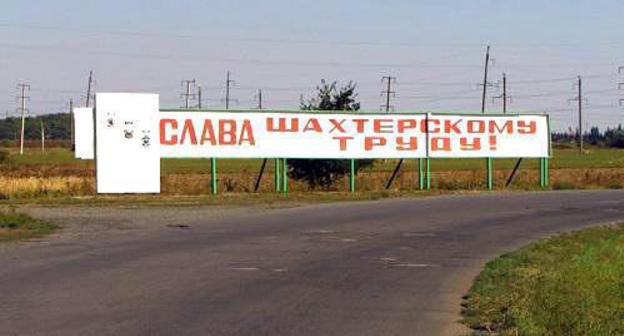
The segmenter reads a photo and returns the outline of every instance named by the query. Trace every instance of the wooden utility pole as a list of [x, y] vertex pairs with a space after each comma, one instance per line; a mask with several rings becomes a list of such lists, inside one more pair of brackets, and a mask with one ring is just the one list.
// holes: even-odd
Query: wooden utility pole
[[90, 71], [89, 75], [87, 88], [86, 103], [86, 107], [90, 107], [91, 100], [92, 96], [92, 92], [93, 76], [93, 71]]
[[73, 100], [74, 99], [70, 99], [69, 106], [69, 111], [70, 119], [69, 117], [70, 131], [70, 147], [72, 152], [75, 152], [75, 138], [74, 121]]
[[485, 115], [486, 101], [487, 94], [488, 80], [488, 73], [490, 58], [490, 46], [488, 45], [487, 47], [485, 63], [484, 70], [484, 78], [482, 86], [483, 86], [482, 96], [481, 113]]
[[27, 107], [27, 101], [31, 97], [27, 96], [27, 92], [30, 88], [30, 85], [22, 83], [18, 84], [18, 98], [21, 103], [18, 109], [21, 113], [21, 117], [20, 148], [20, 155], [24, 155], [24, 144], [25, 122], [25, 116], [28, 110]]
[[[262, 162], [259, 174], [256, 181], [254, 188], [254, 192], [258, 192], [263, 176], [264, 172], [265, 172], [268, 161], [269, 160], [265, 158]], [[260, 88], [258, 91], [257, 99], [258, 97], [258, 103], [257, 108], [260, 110], [264, 109], [263, 108], [263, 104], [262, 91]]]
[[[485, 114], [486, 105], [487, 89], [489, 85], [488, 80], [488, 72], [490, 60], [490, 45], [487, 46], [486, 55], [484, 69], [484, 73], [482, 97], [481, 112], [483, 114]], [[486, 185], [489, 190], [493, 189], [493, 181], [492, 162], [492, 158], [486, 158]]]

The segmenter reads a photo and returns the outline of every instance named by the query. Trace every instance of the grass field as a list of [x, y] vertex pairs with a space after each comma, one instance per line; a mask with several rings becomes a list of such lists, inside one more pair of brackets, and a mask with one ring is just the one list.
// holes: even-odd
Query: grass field
[[40, 237], [52, 233], [59, 228], [58, 226], [36, 219], [24, 214], [17, 213], [12, 211], [0, 212], [0, 243], [5, 242], [24, 240]]
[[610, 226], [571, 233], [540, 241], [511, 254], [505, 255], [489, 263], [475, 282], [465, 300], [464, 323], [474, 330], [476, 334], [519, 335], [624, 335], [624, 226]]
[[[14, 149], [10, 149], [10, 154], [0, 165], [0, 199], [10, 199], [90, 196], [94, 194], [94, 161], [77, 161], [69, 150], [62, 148], [51, 148], [44, 153], [30, 147], [22, 157]], [[624, 150], [594, 148], [581, 155], [574, 149], [556, 149], [551, 162], [551, 189], [609, 188], [616, 189], [624, 188]], [[162, 159], [161, 189], [163, 195], [205, 195], [210, 193], [210, 161], [205, 159]], [[434, 159], [432, 163], [431, 185], [434, 190], [485, 190], [485, 167], [483, 159], [460, 159], [450, 160]], [[220, 193], [252, 193], [261, 164], [261, 160], [247, 160], [219, 159], [218, 164], [218, 188]], [[377, 160], [374, 166], [361, 171], [356, 178], [356, 187], [359, 192], [382, 192], [398, 160]], [[518, 190], [539, 190], [538, 160], [523, 160], [521, 168], [510, 188]], [[402, 170], [391, 189], [397, 192], [413, 192], [418, 190], [418, 175], [417, 160], [406, 160]], [[506, 183], [516, 160], [494, 160], [494, 185], [496, 189], [506, 189]], [[289, 179], [289, 189], [291, 193], [318, 191], [345, 192], [349, 189], [349, 181], [346, 177], [337, 181], [326, 190], [313, 190], [305, 183]], [[261, 193], [273, 192], [274, 160], [270, 160], [260, 186]]]
[[[555, 149], [551, 163], [553, 169], [564, 168], [624, 168], [624, 150], [616, 149], [590, 148], [585, 154], [581, 154], [575, 149]], [[24, 156], [18, 156], [14, 148], [5, 149], [11, 153], [9, 161], [18, 166], [68, 166], [85, 167], [85, 162], [73, 158], [72, 152], [64, 148], [54, 148], [47, 150], [44, 155], [40, 150], [28, 148]], [[162, 173], [174, 173], [178, 174], [187, 173], [209, 173], [210, 169], [209, 159], [162, 159]], [[459, 170], [474, 170], [483, 169], [484, 164], [482, 159], [434, 159], [432, 163], [432, 171]], [[224, 173], [237, 172], [258, 172], [262, 160], [250, 160], [220, 159], [218, 163], [219, 171]], [[396, 164], [396, 160], [379, 161], [371, 170], [376, 171], [391, 171]], [[504, 169], [512, 169], [517, 160], [502, 159], [494, 161], [495, 168]], [[538, 167], [538, 160], [525, 160], [522, 167], [534, 169]], [[408, 160], [407, 166], [415, 166], [415, 160]]]

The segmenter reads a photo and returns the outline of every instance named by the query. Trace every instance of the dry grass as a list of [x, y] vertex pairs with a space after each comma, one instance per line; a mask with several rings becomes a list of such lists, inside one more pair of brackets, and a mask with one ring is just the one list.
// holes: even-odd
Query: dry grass
[[22, 177], [14, 178], [0, 177], [0, 199], [32, 198], [56, 196], [76, 196], [92, 194], [94, 191], [94, 180], [91, 178], [75, 177]]
[[[55, 176], [46, 171], [33, 171], [31, 177], [18, 174], [0, 177], [0, 199], [25, 199], [45, 197], [78, 196], [94, 195], [94, 178], [92, 174], [79, 174], [68, 176]], [[551, 170], [551, 189], [577, 189], [600, 188], [619, 189], [624, 187], [624, 168], [595, 168], [593, 169], [563, 169]], [[161, 179], [161, 187], [163, 195], [204, 195], [210, 193], [210, 174], [164, 174]], [[443, 171], [433, 172], [431, 183], [433, 189], [446, 190], [483, 190], [485, 186], [485, 176], [482, 170], [462, 170], [458, 171]], [[257, 175], [252, 173], [219, 173], [219, 193], [249, 193], [253, 191]], [[357, 192], [374, 192], [383, 191], [390, 174], [389, 172], [366, 171], [359, 174], [356, 179]], [[539, 172], [534, 169], [525, 169], [519, 171], [510, 190], [531, 190], [538, 189]], [[418, 190], [418, 173], [412, 170], [404, 170], [397, 178], [392, 188], [393, 191], [410, 192]], [[304, 183], [289, 179], [289, 191], [293, 193], [315, 191], [348, 192], [348, 176], [337, 182], [327, 190], [312, 190]], [[494, 180], [496, 189], [503, 189], [511, 170], [495, 170]], [[272, 172], [264, 175], [259, 192], [265, 193], [274, 191]]]

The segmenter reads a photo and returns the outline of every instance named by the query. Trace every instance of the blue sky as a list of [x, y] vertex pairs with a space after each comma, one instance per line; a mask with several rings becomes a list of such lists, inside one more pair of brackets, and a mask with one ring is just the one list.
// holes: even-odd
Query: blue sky
[[[239, 108], [253, 107], [256, 89], [263, 88], [267, 107], [296, 108], [301, 93], [308, 97], [320, 79], [356, 81], [360, 88], [360, 98], [365, 109], [377, 110], [382, 103], [380, 78], [384, 75], [397, 76], [395, 105], [398, 110], [477, 110], [480, 104], [477, 84], [481, 79], [485, 45], [491, 44], [494, 61], [491, 72], [491, 82], [498, 80], [504, 71], [508, 74], [512, 111], [551, 112], [556, 128], [563, 129], [575, 123], [574, 105], [567, 100], [574, 97], [573, 80], [578, 75], [584, 75], [587, 94], [587, 123], [604, 126], [624, 122], [624, 109], [617, 106], [618, 99], [623, 97], [616, 84], [624, 78], [617, 75], [617, 67], [624, 64], [623, 1], [532, 0], [518, 1], [370, 1], [366, 0], [324, 1], [276, 0], [254, 1], [135, 1], [35, 0], [5, 3], [0, 15], [0, 68], [4, 71], [0, 81], [0, 106], [11, 113], [15, 108], [15, 85], [24, 80], [32, 85], [32, 114], [62, 111], [71, 97], [81, 102], [89, 70], [94, 69], [98, 91], [144, 91], [161, 93], [162, 105], [180, 106], [180, 80], [193, 78], [203, 85], [206, 106], [220, 108], [226, 71], [230, 70], [236, 83], [233, 93]], [[488, 110], [500, 111], [500, 100], [488, 99]], [[492, 88], [490, 98], [501, 94]]]

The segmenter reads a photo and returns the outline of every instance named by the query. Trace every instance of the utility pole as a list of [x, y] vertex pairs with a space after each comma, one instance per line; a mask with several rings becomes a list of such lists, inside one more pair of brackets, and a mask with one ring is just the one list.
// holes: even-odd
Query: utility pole
[[18, 108], [18, 112], [21, 112], [21, 125], [20, 148], [20, 155], [23, 155], [24, 151], [24, 143], [25, 121], [25, 115], [28, 111], [27, 106], [27, 101], [31, 98], [27, 95], [27, 91], [30, 90], [30, 85], [22, 83], [17, 85], [18, 89], [18, 99], [21, 101], [20, 108]]
[[494, 97], [494, 99], [502, 99], [503, 105], [503, 114], [506, 114], [508, 109], [508, 103], [511, 101], [512, 97], [507, 95], [507, 78], [506, 73], [502, 73], [502, 81], [503, 91], [501, 95], [499, 96]]
[[230, 89], [233, 82], [235, 81], [231, 80], [231, 76], [230, 71], [227, 71], [226, 80], [226, 86], [225, 107], [227, 111], [229, 109], [230, 101]]
[[[486, 51], [486, 55], [484, 67], [484, 77], [482, 85], [483, 87], [482, 96], [481, 113], [485, 114], [486, 105], [487, 91], [488, 86], [492, 86], [492, 84], [488, 82], [488, 74], [490, 59], [490, 47], [488, 44]], [[493, 189], [493, 179], [492, 162], [492, 158], [486, 158], [486, 184], [488, 189], [491, 190]]]
[[184, 100], [184, 108], [189, 109], [191, 105], [190, 103], [193, 98], [194, 100], [196, 96], [192, 90], [195, 87], [196, 83], [195, 79], [192, 80], [184, 80], [183, 79], [182, 84], [184, 88], [184, 93], [181, 94], [181, 96]]
[[41, 122], [41, 149], [42, 153], [45, 153], [45, 132], [44, 123], [42, 119]]
[[70, 131], [70, 147], [72, 152], [75, 152], [75, 140], [74, 121], [73, 100], [74, 99], [70, 99], [69, 106], [69, 111], [70, 119], [69, 117]]
[[484, 78], [482, 86], [483, 86], [482, 96], [481, 113], [485, 114], [487, 91], [487, 87], [489, 86], [488, 79], [488, 74], [490, 58], [490, 47], [489, 45], [487, 46], [486, 55], [484, 69]]
[[[619, 68], [618, 66], [618, 74], [620, 75], [624, 75], [624, 66], [620, 66]], [[624, 82], [620, 82], [619, 84], [618, 82], [618, 88], [619, 90], [623, 90], [624, 88]], [[619, 104], [620, 106], [624, 106], [624, 98], [620, 98], [622, 99], [619, 99]]]
[[577, 88], [577, 96], [568, 101], [573, 101], [578, 103], [578, 127], [579, 149], [580, 153], [582, 154], [584, 149], [583, 128], [583, 103], [586, 101], [583, 97], [582, 76], [579, 75], [576, 82], [574, 86]]
[[[258, 177], [257, 177], [254, 189], [254, 192], [257, 192], [259, 190], [261, 181], [265, 171], [268, 161], [268, 159], [264, 158], [266, 159], [263, 159]], [[257, 95], [258, 103], [257, 108], [260, 110], [264, 109], [263, 108], [263, 102], [262, 91], [260, 88]]]
[[92, 98], [93, 76], [93, 71], [90, 71], [89, 75], [87, 88], [86, 103], [86, 107], [90, 107], [90, 105]]
[[507, 78], [505, 73], [503, 73], [503, 113], [506, 114], [507, 112]]
[[[393, 83], [396, 83], [396, 77], [390, 76], [383, 76], [381, 80], [383, 84], [385, 81], [385, 90], [381, 92], [382, 96], [385, 95], [386, 100], [385, 105], [381, 105], [387, 114], [393, 108], [390, 103], [390, 97], [396, 95], [396, 91], [393, 91], [392, 86]], [[404, 158], [401, 158], [395, 167], [391, 176], [386, 185], [386, 190], [390, 189], [394, 181], [398, 175], [402, 166], [404, 162]], [[355, 192], [354, 176], [351, 176], [351, 183], [350, 181], [351, 188], [351, 192]], [[354, 169], [355, 165], [355, 161], [351, 159], [351, 164], [352, 170], [351, 175], [355, 175]]]
[[578, 75], [578, 119], [579, 125], [578, 123], [579, 133], [579, 147], [580, 153], [583, 153], [584, 146], [583, 131], [583, 120], [582, 116], [583, 108], [582, 110], [583, 105], [582, 92], [582, 77]]
[[198, 91], [198, 109], [202, 109], [202, 87], [200, 86], [197, 87]]
[[386, 96], [386, 100], [385, 104], [381, 107], [384, 108], [386, 112], [389, 112], [392, 107], [390, 104], [390, 100], [391, 96], [395, 96], [396, 92], [392, 90], [392, 84], [397, 82], [396, 81], [396, 77], [390, 76], [383, 76], [382, 78], [382, 82], [386, 82], [386, 86], [385, 90], [381, 92], [381, 94]]
[[257, 95], [258, 103], [257, 109], [262, 110], [263, 108], [263, 100], [262, 91], [260, 88]]

